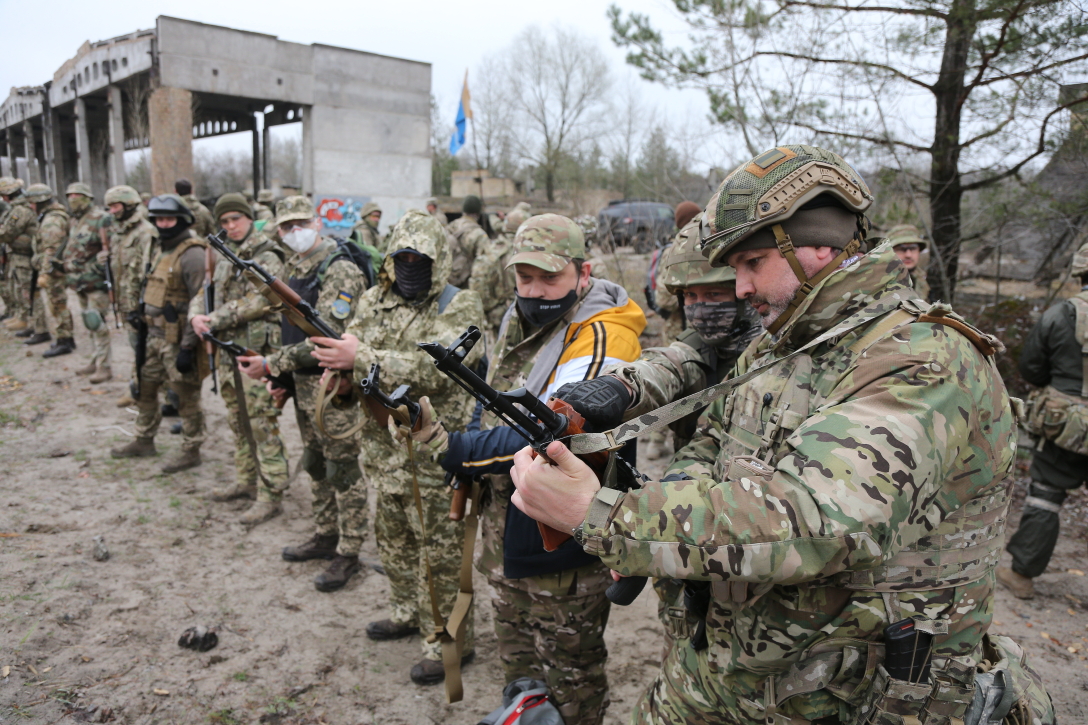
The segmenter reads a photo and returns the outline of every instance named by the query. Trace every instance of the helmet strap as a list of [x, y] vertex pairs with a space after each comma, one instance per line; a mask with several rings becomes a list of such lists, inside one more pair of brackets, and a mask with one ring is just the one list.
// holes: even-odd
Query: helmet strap
[[855, 237], [843, 248], [839, 254], [813, 277], [808, 277], [796, 255], [792, 240], [781, 224], [774, 224], [772, 228], [778, 250], [787, 261], [801, 285], [786, 309], [767, 329], [768, 333], [775, 334], [787, 322], [820, 282], [839, 268], [844, 261], [854, 255], [860, 247], [860, 240]]

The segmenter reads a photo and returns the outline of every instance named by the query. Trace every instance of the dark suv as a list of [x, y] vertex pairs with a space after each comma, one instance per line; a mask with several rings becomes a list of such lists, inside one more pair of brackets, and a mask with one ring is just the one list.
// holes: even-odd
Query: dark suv
[[633, 246], [636, 253], [645, 253], [650, 251], [658, 244], [665, 245], [674, 231], [674, 209], [668, 204], [650, 201], [628, 200], [618, 200], [612, 202], [598, 213], [598, 239], [607, 245], [610, 241], [617, 246]]

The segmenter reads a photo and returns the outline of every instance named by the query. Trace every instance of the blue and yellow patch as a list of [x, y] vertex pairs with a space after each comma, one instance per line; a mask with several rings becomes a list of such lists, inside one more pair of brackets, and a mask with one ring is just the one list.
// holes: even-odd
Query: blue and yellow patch
[[335, 318], [343, 320], [347, 318], [351, 312], [351, 304], [354, 296], [344, 291], [340, 291], [337, 296], [332, 305], [332, 313]]

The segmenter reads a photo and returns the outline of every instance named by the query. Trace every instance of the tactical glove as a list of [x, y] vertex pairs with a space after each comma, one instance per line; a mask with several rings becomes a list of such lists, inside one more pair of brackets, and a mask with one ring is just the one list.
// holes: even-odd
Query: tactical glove
[[622, 381], [610, 375], [605, 375], [595, 379], [562, 385], [555, 393], [554, 397], [568, 403], [585, 418], [594, 431], [601, 431], [613, 428], [623, 422], [623, 414], [630, 406], [633, 397]]
[[189, 348], [181, 348], [176, 359], [175, 366], [179, 373], [186, 374], [194, 370], [195, 357], [193, 349]]

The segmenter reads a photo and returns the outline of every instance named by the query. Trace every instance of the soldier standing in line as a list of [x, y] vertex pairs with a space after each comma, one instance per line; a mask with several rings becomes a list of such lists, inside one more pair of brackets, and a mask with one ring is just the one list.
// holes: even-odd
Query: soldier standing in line
[[39, 229], [34, 242], [35, 255], [32, 262], [38, 273], [37, 286], [40, 293], [34, 305], [33, 314], [35, 334], [26, 340], [26, 344], [31, 345], [49, 341], [51, 337], [48, 328], [45, 308], [48, 303], [49, 311], [56, 323], [56, 343], [43, 353], [43, 357], [53, 357], [70, 353], [75, 349], [72, 317], [68, 309], [65, 283], [60, 260], [69, 231], [69, 215], [66, 209], [54, 199], [54, 191], [45, 184], [34, 184], [27, 189], [27, 196], [38, 216]]
[[469, 289], [477, 292], [483, 301], [489, 339], [493, 341], [498, 332], [504, 315], [515, 297], [514, 275], [508, 267], [509, 259], [513, 253], [513, 241], [520, 226], [529, 218], [522, 209], [513, 209], [507, 216], [502, 234], [487, 244], [473, 262], [469, 279]]
[[[353, 371], [357, 380], [367, 375], [372, 363], [380, 364], [381, 377], [391, 385], [410, 384], [412, 396], [442, 400], [447, 429], [456, 431], [468, 425], [474, 407], [472, 399], [438, 369], [417, 347], [418, 341], [439, 341], [449, 345], [469, 326], [482, 324], [481, 301], [476, 293], [447, 285], [451, 261], [447, 235], [438, 220], [420, 210], [409, 210], [394, 228], [377, 285], [367, 291], [342, 341], [318, 339], [323, 348], [314, 353], [327, 368]], [[413, 467], [403, 443], [392, 440], [387, 429], [388, 413], [374, 401], [362, 400], [368, 411], [363, 427], [364, 465], [378, 492], [375, 531], [382, 563], [390, 582], [391, 618], [368, 623], [367, 636], [376, 640], [398, 639], [419, 632], [434, 633], [431, 598], [426, 573], [429, 565], [440, 612], [451, 613], [457, 598], [464, 537], [464, 522], [449, 521], [450, 495], [441, 469], [420, 450], [414, 457], [414, 471], [422, 504], [423, 522], [417, 513], [413, 490]], [[422, 641], [423, 659], [410, 669], [410, 678], [419, 685], [437, 684], [444, 679], [440, 644]], [[468, 614], [462, 662], [474, 657], [473, 612]], [[479, 358], [480, 350], [474, 350], [466, 364], [473, 365]]]
[[[246, 375], [254, 379], [270, 376], [293, 375], [296, 392], [294, 404], [303, 447], [300, 465], [310, 475], [315, 533], [307, 542], [282, 549], [282, 559], [293, 562], [321, 559], [332, 560], [329, 566], [313, 580], [318, 591], [329, 592], [343, 588], [360, 569], [359, 551], [367, 535], [367, 488], [359, 465], [360, 437], [357, 427], [358, 408], [331, 405], [324, 419], [325, 432], [316, 425], [316, 404], [322, 370], [315, 356], [315, 346], [302, 331], [283, 320], [281, 326], [281, 348], [266, 356], [238, 357], [238, 361]], [[331, 327], [341, 334], [355, 312], [366, 287], [366, 277], [346, 253], [340, 251], [334, 239], [320, 237], [321, 219], [317, 217], [312, 202], [305, 196], [292, 196], [278, 202], [276, 220], [283, 245], [294, 254], [286, 261], [287, 284], [316, 309]], [[269, 392], [281, 398], [286, 392], [269, 384]]]
[[104, 210], [94, 204], [91, 189], [85, 184], [77, 182], [67, 186], [66, 193], [70, 217], [68, 236], [62, 257], [67, 286], [76, 292], [80, 305], [82, 321], [90, 336], [92, 345], [91, 356], [86, 365], [75, 370], [76, 375], [88, 375], [94, 385], [112, 379], [110, 336], [106, 318], [110, 305], [104, 270], [96, 257], [102, 249], [100, 228], [111, 220]]
[[463, 289], [468, 286], [474, 262], [480, 256], [487, 252], [490, 247], [492, 234], [481, 226], [481, 220], [487, 218], [482, 213], [482, 203], [478, 197], [470, 195], [466, 197], [462, 205], [463, 215], [449, 224], [448, 230], [452, 237], [451, 247], [452, 261], [452, 268], [448, 283]]
[[[193, 217], [184, 201], [174, 193], [154, 197], [149, 201], [148, 212], [158, 231], [158, 244], [141, 286], [142, 296], [126, 316], [131, 325], [140, 314], [147, 324], [146, 361], [136, 372], [139, 381], [138, 414], [135, 426], [135, 440], [125, 446], [111, 449], [113, 458], [146, 457], [157, 455], [154, 440], [162, 418], [159, 402], [159, 389], [167, 385], [177, 393], [182, 424], [182, 448], [178, 455], [166, 462], [160, 469], [166, 474], [201, 465], [200, 448], [205, 438], [205, 423], [201, 403], [203, 348], [188, 321], [188, 313], [192, 297], [201, 294], [204, 277], [206, 241], [196, 237], [191, 230]], [[110, 201], [111, 209], [116, 202], [132, 208], [129, 218], [135, 215], [135, 204]], [[123, 256], [120, 263], [128, 265]], [[125, 295], [134, 291], [126, 288]], [[107, 201], [115, 197], [108, 194]]]
[[33, 253], [33, 240], [37, 232], [37, 218], [23, 190], [23, 180], [9, 177], [0, 177], [0, 197], [11, 206], [0, 223], [0, 244], [8, 246], [7, 281], [12, 317], [4, 323], [7, 329], [16, 333], [16, 337], [29, 337], [35, 333], [28, 323], [30, 311], [31, 281], [36, 274], [31, 261]]
[[[13, 306], [11, 301], [7, 275], [8, 269], [9, 250], [6, 244], [0, 243], [0, 300], [4, 305], [4, 310], [0, 315], [0, 322], [6, 322], [12, 315]], [[11, 206], [0, 197], [0, 225], [4, 223], [4, 218]]]
[[254, 221], [265, 221], [274, 225], [275, 214], [273, 209], [274, 205], [274, 197], [273, 192], [269, 189], [260, 189], [256, 198], [256, 202], [253, 206], [254, 216]]
[[216, 232], [215, 221], [210, 211], [192, 192], [192, 183], [185, 179], [180, 179], [175, 182], [175, 191], [182, 199], [195, 218], [191, 230], [201, 239]]
[[[267, 388], [243, 376], [244, 390], [236, 390], [234, 359], [224, 351], [217, 351], [216, 362], [220, 392], [228, 411], [227, 419], [235, 438], [235, 481], [230, 487], [210, 491], [209, 498], [215, 501], [228, 501], [240, 498], [256, 499], [256, 503], [241, 516], [240, 523], [255, 526], [280, 514], [282, 496], [288, 485], [288, 462], [278, 423], [280, 412]], [[204, 295], [195, 296], [190, 306], [190, 323], [199, 337], [211, 331], [218, 339], [232, 341], [266, 356], [280, 349], [279, 316], [269, 310], [268, 301], [250, 281], [226, 259], [219, 259], [214, 268], [214, 310], [206, 310]], [[279, 279], [284, 277], [284, 250], [254, 228], [251, 205], [239, 193], [228, 193], [219, 198], [213, 212], [218, 225], [225, 230], [229, 246], [240, 258], [255, 261]], [[253, 441], [247, 440], [239, 421], [238, 395], [244, 395]], [[255, 462], [251, 444], [255, 444], [259, 470]]]
[[448, 219], [445, 213], [439, 208], [437, 198], [431, 197], [426, 200], [425, 205], [427, 212], [432, 216], [433, 216], [444, 226], [448, 225]]
[[378, 228], [382, 215], [381, 207], [373, 202], [367, 202], [363, 207], [360, 214], [361, 220], [355, 225], [351, 236], [360, 243], [374, 247], [380, 252], [384, 252], [384, 244]]
[[997, 570], [998, 580], [1018, 598], [1031, 599], [1035, 594], [1033, 579], [1045, 572], [1059, 537], [1061, 507], [1069, 492], [1088, 481], [1088, 242], [1073, 255], [1071, 274], [1083, 284], [1080, 294], [1049, 307], [1032, 329], [1024, 343], [1019, 362], [1020, 373], [1026, 381], [1041, 389], [1032, 394], [1033, 404], [1028, 426], [1038, 443], [1030, 467], [1031, 483], [1019, 525], [1006, 547], [1012, 556], [1011, 568], [1002, 567]]
[[916, 226], [906, 224], [900, 224], [889, 229], [887, 237], [891, 242], [895, 253], [908, 271], [912, 285], [920, 298], [928, 301], [930, 289], [926, 277], [925, 269], [918, 266], [922, 252], [926, 249], [927, 245]]

